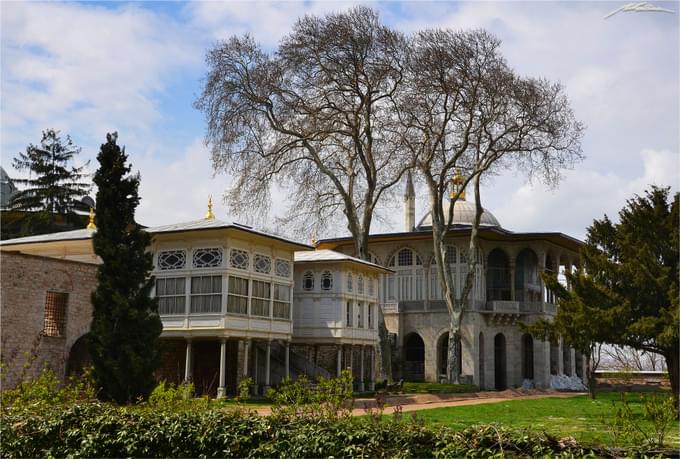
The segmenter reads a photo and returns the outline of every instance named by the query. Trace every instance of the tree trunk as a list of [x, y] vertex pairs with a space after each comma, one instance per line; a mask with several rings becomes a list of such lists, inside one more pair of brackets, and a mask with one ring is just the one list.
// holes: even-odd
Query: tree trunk
[[450, 384], [460, 384], [460, 369], [457, 364], [460, 359], [461, 348], [460, 331], [460, 321], [461, 315], [459, 311], [454, 311], [454, 313], [450, 315], [450, 320], [447, 355], [447, 382]]
[[676, 414], [676, 419], [680, 419], [680, 357], [676, 351], [672, 351], [665, 356], [671, 387], [672, 394], [675, 400]]
[[597, 384], [595, 371], [597, 367], [593, 363], [590, 353], [585, 353], [586, 364], [587, 380], [587, 384], [589, 395], [592, 400], [596, 399], [596, 388]]

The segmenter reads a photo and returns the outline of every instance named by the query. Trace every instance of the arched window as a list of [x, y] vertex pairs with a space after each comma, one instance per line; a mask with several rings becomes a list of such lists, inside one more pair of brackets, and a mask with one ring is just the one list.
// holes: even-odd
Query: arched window
[[507, 255], [501, 249], [495, 248], [488, 256], [486, 281], [487, 283], [487, 301], [506, 301], [511, 300], [511, 282], [509, 261]]
[[364, 292], [364, 279], [362, 275], [358, 276], [357, 285], [357, 290], [359, 294], [363, 294]]
[[385, 276], [385, 290], [388, 301], [403, 301], [424, 300], [424, 276], [422, 259], [416, 252], [409, 248], [403, 248], [392, 257], [389, 261], [388, 266], [393, 267], [396, 274]]
[[348, 292], [352, 292], [353, 290], [353, 278], [351, 273], [347, 273], [347, 290]]
[[302, 286], [303, 290], [308, 291], [310, 291], [314, 289], [314, 276], [312, 272], [308, 271], [303, 275]]
[[333, 280], [332, 273], [329, 271], [325, 271], [322, 273], [321, 280], [321, 289], [324, 290], [331, 290], [333, 285]]

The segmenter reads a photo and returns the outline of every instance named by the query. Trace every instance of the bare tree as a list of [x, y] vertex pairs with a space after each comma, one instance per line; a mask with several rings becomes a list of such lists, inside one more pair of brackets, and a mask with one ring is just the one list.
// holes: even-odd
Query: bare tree
[[[404, 150], [409, 152], [427, 188], [431, 204], [434, 258], [441, 288], [450, 316], [447, 380], [458, 383], [460, 374], [456, 365], [460, 351], [460, 328], [465, 308], [468, 304], [481, 261], [477, 242], [482, 212], [480, 181], [483, 176], [504, 167], [517, 167], [532, 175], [537, 174], [551, 184], [557, 183], [560, 169], [581, 158], [580, 141], [583, 128], [575, 119], [560, 85], [543, 80], [520, 78], [509, 68], [499, 52], [500, 41], [484, 31], [458, 32], [447, 30], [428, 30], [417, 33], [412, 39], [403, 89], [398, 100], [399, 133]], [[452, 226], [455, 204], [469, 183], [474, 183], [476, 213], [469, 238], [468, 257], [469, 268], [461, 295], [456, 294], [449, 264], [446, 257], [448, 232]], [[462, 170], [447, 206], [445, 202], [451, 180], [458, 169]]]
[[[322, 231], [342, 213], [347, 227], [353, 238], [357, 257], [368, 259], [368, 237], [376, 206], [399, 180], [408, 168], [390, 125], [395, 122], [392, 100], [403, 79], [403, 63], [406, 40], [402, 35], [381, 24], [376, 13], [367, 7], [356, 7], [344, 13], [331, 14], [324, 17], [306, 16], [298, 20], [290, 34], [282, 39], [276, 53], [267, 53], [249, 36], [235, 37], [218, 44], [207, 53], [208, 74], [202, 94], [196, 102], [196, 107], [204, 112], [208, 123], [206, 141], [211, 148], [214, 169], [232, 174], [235, 179], [228, 191], [225, 199], [232, 212], [248, 217], [259, 211], [268, 211], [271, 201], [270, 191], [273, 183], [289, 191], [290, 210], [282, 221], [308, 233]], [[387, 336], [381, 315], [381, 335]], [[389, 369], [389, 356], [383, 355], [383, 361]]]
[[607, 367], [618, 370], [629, 371], [661, 371], [666, 369], [664, 358], [659, 354], [644, 350], [639, 350], [628, 347], [620, 346], [613, 346], [609, 345], [604, 347], [602, 351], [605, 357]]

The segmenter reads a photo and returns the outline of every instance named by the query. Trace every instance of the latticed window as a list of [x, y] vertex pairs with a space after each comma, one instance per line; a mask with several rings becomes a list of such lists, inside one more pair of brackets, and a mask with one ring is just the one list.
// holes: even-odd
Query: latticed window
[[395, 266], [395, 274], [386, 276], [384, 285], [387, 301], [424, 300], [424, 271], [422, 265], [422, 260], [419, 255], [409, 248], [403, 248], [389, 260], [388, 266]]
[[265, 317], [269, 317], [270, 313], [271, 284], [267, 282], [252, 280], [251, 315]]
[[351, 301], [346, 302], [346, 327], [352, 327], [353, 325], [353, 306]]
[[276, 275], [280, 277], [288, 278], [290, 275], [290, 263], [289, 261], [280, 259], [276, 259]]
[[193, 254], [193, 266], [196, 268], [220, 267], [222, 264], [223, 253], [221, 248], [204, 248], [200, 249], [196, 249]]
[[310, 291], [314, 289], [314, 277], [313, 273], [308, 271], [303, 276], [302, 282], [302, 286], [303, 290], [308, 291]]
[[66, 315], [66, 311], [68, 300], [68, 293], [53, 292], [47, 291], [46, 298], [44, 316], [43, 335], [53, 337], [65, 337]]
[[274, 284], [274, 296], [273, 317], [278, 318], [286, 319], [290, 319], [290, 287], [285, 285]]
[[221, 312], [222, 281], [222, 276], [197, 276], [191, 278], [191, 313], [217, 313]]
[[368, 285], [368, 291], [369, 295], [373, 296], [375, 291], [375, 283], [374, 279], [369, 278], [367, 281]]
[[358, 304], [357, 302], [357, 327], [360, 328], [364, 328], [364, 324], [363, 319], [364, 321], [363, 307], [364, 307], [363, 303], [359, 302]]
[[353, 277], [351, 273], [348, 273], [347, 276], [347, 290], [348, 292], [352, 292], [353, 288]]
[[242, 278], [233, 276], [229, 276], [228, 281], [228, 288], [227, 311], [229, 313], [238, 314], [242, 314], [244, 315], [248, 313], [248, 288], [249, 280]]
[[186, 280], [181, 276], [176, 278], [160, 278], [156, 279], [156, 296], [158, 299], [158, 306], [159, 314], [163, 315], [180, 314], [185, 314], [186, 299], [185, 292]]
[[367, 314], [368, 322], [368, 328], [370, 329], [374, 329], [374, 304], [370, 303], [372, 304], [368, 304]]
[[170, 270], [183, 269], [186, 264], [186, 252], [183, 250], [172, 250], [170, 251], [163, 251], [159, 252], [157, 260], [157, 265], [159, 270]]
[[364, 292], [364, 280], [363, 276], [358, 276], [357, 283], [357, 287], [358, 293], [363, 294]]
[[409, 266], [413, 264], [413, 254], [411, 250], [409, 249], [403, 249], [398, 252], [398, 262], [399, 266]]
[[257, 272], [267, 274], [271, 273], [271, 258], [267, 256], [256, 254], [254, 257], [254, 270]]
[[230, 265], [235, 268], [239, 269], [248, 270], [249, 258], [248, 252], [238, 249], [231, 249], [230, 254]]
[[325, 271], [322, 273], [321, 280], [321, 289], [324, 290], [331, 290], [333, 286], [333, 277], [331, 272], [329, 271]]

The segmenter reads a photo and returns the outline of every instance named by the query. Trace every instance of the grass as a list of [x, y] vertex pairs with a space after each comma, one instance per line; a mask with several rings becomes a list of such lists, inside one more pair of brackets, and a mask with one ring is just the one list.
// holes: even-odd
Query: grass
[[[529, 428], [533, 430], [541, 430], [559, 437], [572, 436], [579, 442], [603, 444], [612, 446], [615, 441], [607, 425], [614, 417], [616, 411], [614, 403], [620, 401], [620, 393], [612, 392], [601, 392], [595, 401], [586, 396], [563, 398], [552, 397], [539, 399], [517, 400], [495, 403], [423, 410], [418, 412], [418, 417], [427, 423], [442, 425], [458, 429], [477, 424], [497, 423], [514, 428]], [[641, 394], [627, 394], [627, 399], [637, 420], [642, 417], [643, 405]], [[680, 447], [680, 426], [677, 422], [670, 430], [666, 440], [667, 446]], [[651, 422], [641, 420], [642, 427], [648, 431], [652, 430]]]
[[468, 384], [447, 384], [431, 383], [409, 382], [404, 382], [403, 387], [403, 392], [407, 394], [430, 393], [465, 393], [476, 392], [477, 390], [476, 386]]

